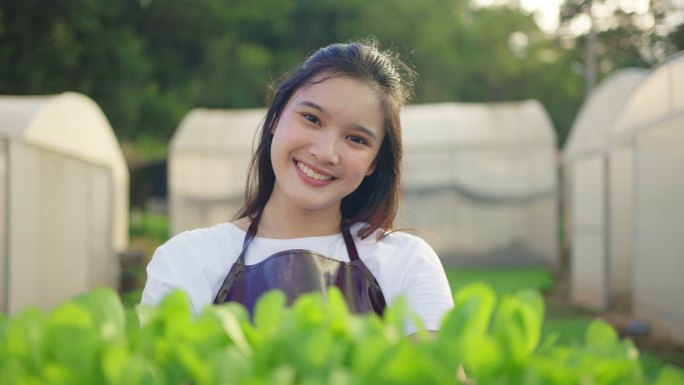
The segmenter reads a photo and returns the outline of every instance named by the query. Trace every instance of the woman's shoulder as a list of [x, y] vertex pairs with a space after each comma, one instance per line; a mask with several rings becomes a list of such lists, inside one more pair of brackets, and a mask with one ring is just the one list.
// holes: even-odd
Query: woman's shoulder
[[[393, 230], [377, 229], [367, 237], [363, 241], [382, 243], [389, 245], [394, 245], [398, 247], [405, 247], [409, 246], [416, 247], [429, 247], [428, 243], [421, 237], [409, 229], [395, 229]], [[365, 224], [358, 224], [352, 228], [356, 234], [364, 228]]]
[[372, 250], [385, 255], [400, 255], [412, 257], [421, 257], [431, 259], [436, 259], [438, 258], [434, 250], [422, 237], [406, 230], [397, 230], [387, 231], [382, 229], [378, 229], [370, 235], [364, 239], [359, 239], [360, 244], [364, 245]]
[[160, 250], [168, 251], [188, 249], [194, 252], [204, 252], [216, 249], [220, 250], [230, 246], [236, 240], [240, 240], [240, 234], [242, 230], [230, 222], [226, 222], [210, 227], [200, 228], [184, 231], [172, 237], [159, 247]]

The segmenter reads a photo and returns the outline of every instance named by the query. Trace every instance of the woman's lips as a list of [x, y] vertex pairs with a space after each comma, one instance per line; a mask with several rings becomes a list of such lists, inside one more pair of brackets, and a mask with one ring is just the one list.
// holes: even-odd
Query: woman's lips
[[299, 175], [308, 183], [318, 186], [327, 185], [333, 182], [336, 178], [330, 175], [321, 173], [312, 169], [312, 168], [300, 161], [295, 161], [295, 165]]

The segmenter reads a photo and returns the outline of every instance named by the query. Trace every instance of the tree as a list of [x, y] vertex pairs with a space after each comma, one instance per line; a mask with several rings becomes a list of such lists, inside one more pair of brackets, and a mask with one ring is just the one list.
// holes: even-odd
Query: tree
[[55, 0], [48, 2], [28, 0], [19, 2], [13, 1], [0, 1], [2, 19], [0, 35], [0, 94], [38, 94], [55, 93], [71, 90], [87, 94], [95, 99], [106, 112], [115, 127], [121, 132], [133, 130], [140, 113], [138, 107], [140, 91], [146, 87], [152, 64], [144, 52], [144, 43], [130, 27], [117, 25], [124, 16], [122, 3], [117, 2]]
[[670, 33], [669, 38], [669, 39], [677, 50], [684, 50], [684, 23], [682, 23]]
[[514, 6], [477, 8], [467, 0], [259, 0], [125, 0], [110, 2], [98, 0], [56, 0], [49, 2], [0, 0], [0, 92], [10, 94], [42, 94], [73, 90], [88, 94], [101, 105], [120, 139], [128, 141], [150, 136], [165, 144], [185, 114], [194, 107], [237, 108], [264, 106], [268, 84], [315, 49], [330, 43], [374, 36], [412, 65], [420, 75], [415, 102], [483, 102], [537, 98], [545, 104], [561, 133], [569, 124], [567, 109], [576, 104], [577, 75], [572, 73], [567, 62], [573, 58], [573, 50], [561, 50], [537, 27], [532, 18]]
[[[674, 52], [673, 45], [667, 40], [666, 23], [667, 15], [681, 10], [682, 5], [678, 5], [671, 1], [668, 7], [665, 1], [650, 0], [648, 12], [639, 13], [626, 7], [634, 2], [616, 0], [567, 0], [561, 5], [558, 37], [562, 44], [569, 49], [576, 49], [578, 45], [585, 47], [587, 53], [582, 69], [586, 77], [591, 78], [591, 72], [596, 70], [596, 81], [617, 69], [627, 67], [649, 67], [661, 61]], [[572, 27], [582, 18], [589, 21], [589, 28], [579, 31]], [[601, 10], [600, 14], [608, 16], [597, 17], [595, 10]], [[596, 58], [595, 69], [592, 61], [592, 57]]]

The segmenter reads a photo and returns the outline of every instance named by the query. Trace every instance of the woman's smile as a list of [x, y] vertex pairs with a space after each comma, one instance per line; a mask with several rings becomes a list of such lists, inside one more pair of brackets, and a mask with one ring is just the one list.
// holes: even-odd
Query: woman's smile
[[300, 175], [305, 182], [310, 184], [314, 186], [326, 186], [333, 182], [336, 178], [331, 175], [329, 175], [322, 171], [318, 170], [314, 170], [313, 166], [306, 164], [300, 161], [295, 161], [296, 168], [298, 169]]

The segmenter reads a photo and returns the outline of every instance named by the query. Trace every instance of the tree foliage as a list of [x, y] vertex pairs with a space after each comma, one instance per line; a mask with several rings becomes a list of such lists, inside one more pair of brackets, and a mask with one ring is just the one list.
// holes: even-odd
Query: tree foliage
[[[230, 108], [259, 107], [265, 104], [267, 86], [312, 51], [328, 43], [374, 36], [413, 65], [419, 74], [416, 102], [485, 102], [537, 98], [545, 104], [563, 140], [582, 99], [581, 76], [571, 70], [571, 63], [578, 59], [577, 47], [558, 46], [553, 37], [540, 31], [531, 16], [513, 7], [476, 7], [466, 0], [258, 0], [50, 0], [0, 0], [0, 94], [48, 94], [71, 90], [85, 93], [95, 99], [104, 110], [121, 140], [151, 137], [167, 141], [182, 117], [193, 107]], [[633, 31], [627, 35], [605, 30], [605, 48], [613, 59], [606, 71], [629, 65], [646, 65], [651, 63], [634, 61]]]
[[631, 2], [614, 0], [565, 0], [561, 7], [559, 37], [569, 48], [585, 47], [589, 31], [572, 31], [572, 24], [582, 18], [589, 19], [592, 8], [601, 12], [594, 11], [590, 21], [597, 35], [597, 40], [593, 49], [598, 58], [598, 79], [602, 78], [620, 68], [631, 67], [651, 67], [677, 51], [675, 37], [667, 25], [667, 15], [684, 12], [684, 4], [678, 5], [673, 2], [667, 7], [663, 5], [666, 1], [649, 1], [650, 9], [643, 14], [626, 7]]

